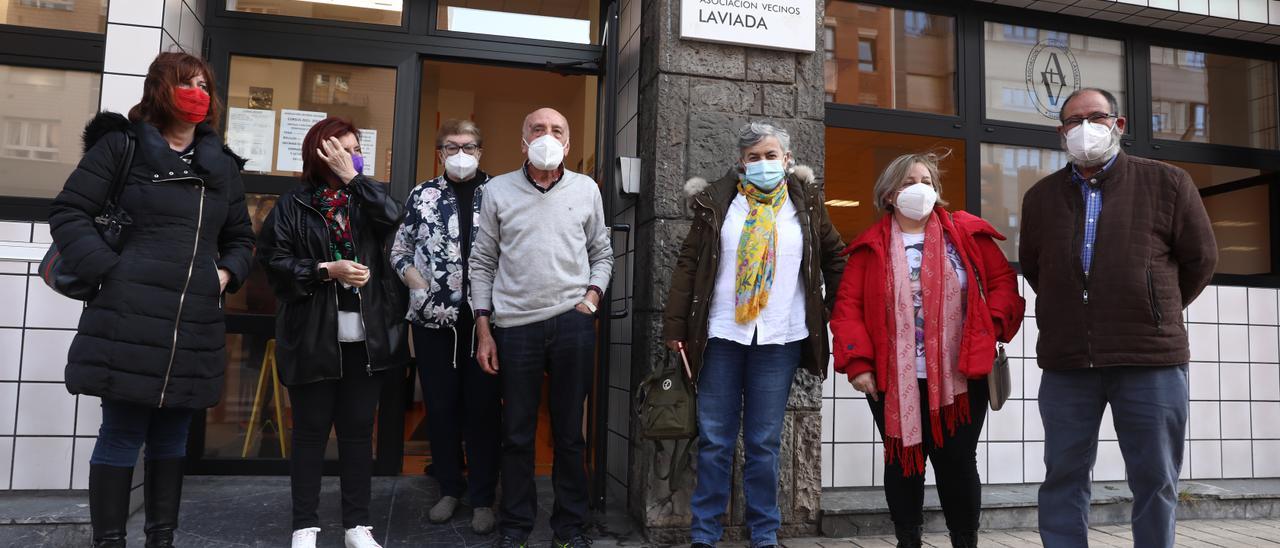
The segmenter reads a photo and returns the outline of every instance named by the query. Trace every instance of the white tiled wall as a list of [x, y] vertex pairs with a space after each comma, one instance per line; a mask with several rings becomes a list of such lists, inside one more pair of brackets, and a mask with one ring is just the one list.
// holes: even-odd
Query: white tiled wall
[[204, 3], [196, 0], [130, 0], [110, 2], [104, 59], [104, 73], [100, 110], [126, 113], [142, 97], [143, 79], [152, 60], [158, 52], [182, 51], [200, 56], [203, 48], [203, 29]]
[[[17, 268], [0, 269], [0, 342], [0, 489], [54, 489], [87, 488], [87, 466], [101, 418], [98, 398], [70, 395], [62, 382], [67, 352], [82, 309], [80, 302], [62, 297], [51, 291], [24, 265], [17, 263], [0, 263]], [[48, 242], [48, 225], [0, 221], [0, 233], [7, 241]]]
[[[1280, 297], [1275, 289], [1211, 286], [1187, 310], [1192, 359], [1190, 367], [1191, 399], [1183, 479], [1280, 477], [1280, 410]], [[1028, 316], [1017, 338], [1007, 346], [1014, 383], [1012, 398], [1001, 411], [988, 413], [978, 450], [979, 473], [987, 483], [1035, 483], [1043, 480], [1043, 430], [1036, 398], [1041, 374], [1035, 360], [1035, 342], [1038, 331], [1034, 316], [1034, 296], [1023, 282], [1023, 292], [1028, 301]], [[843, 376], [832, 375], [824, 385], [823, 420], [823, 482], [826, 487], [882, 485], [882, 449], [867, 404]], [[1102, 420], [1094, 477], [1098, 480], [1124, 480], [1125, 470], [1109, 408]]]
[[1280, 44], [1280, 34], [1275, 30], [1280, 24], [1280, 0], [979, 0], [988, 2], [1062, 14], [1218, 37], [1276, 44]]

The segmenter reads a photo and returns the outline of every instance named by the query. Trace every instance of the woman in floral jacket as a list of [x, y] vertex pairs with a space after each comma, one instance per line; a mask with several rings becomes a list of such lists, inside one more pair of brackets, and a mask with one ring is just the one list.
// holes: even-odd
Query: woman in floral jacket
[[[407, 198], [404, 221], [397, 232], [391, 255], [392, 264], [410, 290], [410, 304], [406, 319], [412, 322], [413, 340], [427, 412], [432, 458], [432, 473], [441, 485], [442, 497], [429, 512], [431, 522], [447, 522], [457, 510], [465, 485], [470, 504], [474, 509], [471, 525], [475, 533], [489, 533], [496, 523], [493, 511], [499, 458], [500, 414], [498, 377], [483, 373], [474, 356], [474, 318], [468, 304], [467, 263], [488, 175], [476, 168], [483, 149], [480, 130], [469, 120], [450, 120], [441, 125], [437, 135], [437, 149], [446, 174], [418, 185]], [[464, 482], [462, 457], [464, 439], [468, 479]]]

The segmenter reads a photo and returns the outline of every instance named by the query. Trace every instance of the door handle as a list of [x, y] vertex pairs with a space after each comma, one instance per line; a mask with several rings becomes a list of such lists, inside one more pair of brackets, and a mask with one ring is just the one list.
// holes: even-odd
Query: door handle
[[[611, 235], [618, 233], [624, 233], [626, 244], [623, 248], [624, 252], [623, 254], [627, 254], [631, 251], [630, 246], [630, 237], [632, 228], [630, 224], [615, 224], [610, 226]], [[609, 319], [616, 320], [626, 318], [629, 314], [630, 303], [627, 299], [623, 299], [624, 305], [621, 310], [614, 310], [612, 304], [612, 300], [610, 295], [610, 310]]]

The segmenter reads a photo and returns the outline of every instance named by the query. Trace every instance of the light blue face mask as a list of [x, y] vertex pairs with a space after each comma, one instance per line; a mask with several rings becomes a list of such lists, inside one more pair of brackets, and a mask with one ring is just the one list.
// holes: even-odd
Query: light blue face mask
[[744, 177], [746, 181], [761, 190], [769, 193], [778, 186], [785, 176], [784, 163], [780, 160], [763, 160], [744, 164]]

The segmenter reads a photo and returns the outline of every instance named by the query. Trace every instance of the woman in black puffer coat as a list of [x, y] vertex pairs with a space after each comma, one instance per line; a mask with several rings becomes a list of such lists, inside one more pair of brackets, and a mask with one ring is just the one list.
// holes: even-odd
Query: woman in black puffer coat
[[[213, 125], [220, 117], [220, 107], [209, 93], [216, 87], [210, 67], [201, 59], [182, 53], [163, 53], [152, 63], [145, 81], [143, 100], [131, 110], [128, 117], [102, 112], [85, 128], [85, 155], [53, 203], [49, 219], [51, 232], [66, 267], [80, 278], [100, 282], [100, 291], [83, 312], [68, 358], [66, 382], [69, 392], [102, 397], [103, 417], [90, 468], [90, 508], [95, 546], [124, 547], [132, 472], [141, 447], [146, 446], [145, 496], [147, 548], [171, 546], [178, 516], [187, 433], [193, 410], [215, 406], [223, 388], [225, 329], [221, 300], [223, 291], [235, 291], [250, 273], [254, 237], [244, 198], [239, 159], [224, 146]], [[119, 204], [132, 218], [119, 253], [108, 246], [95, 229], [93, 219], [101, 210], [116, 167], [122, 162], [130, 133], [137, 141]]]

